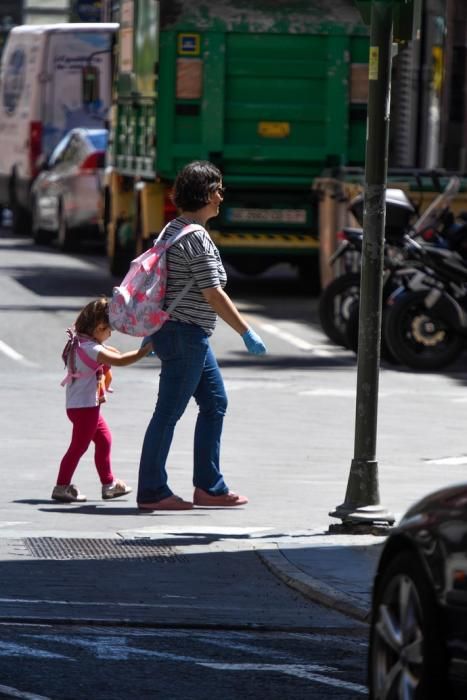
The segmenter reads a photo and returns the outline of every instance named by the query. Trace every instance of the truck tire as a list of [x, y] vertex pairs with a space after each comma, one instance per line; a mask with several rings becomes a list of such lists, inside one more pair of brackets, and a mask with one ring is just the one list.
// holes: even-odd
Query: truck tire
[[126, 225], [126, 222], [122, 221], [117, 222], [117, 229], [115, 234], [115, 238], [112, 255], [110, 256], [109, 267], [111, 274], [118, 277], [125, 275], [129, 268], [130, 263], [135, 256], [135, 246], [134, 242], [126, 245], [122, 245], [119, 233], [121, 227]]
[[309, 294], [312, 296], [318, 296], [321, 291], [320, 268], [318, 255], [314, 257], [298, 264], [298, 272], [300, 280], [300, 285], [304, 292]]

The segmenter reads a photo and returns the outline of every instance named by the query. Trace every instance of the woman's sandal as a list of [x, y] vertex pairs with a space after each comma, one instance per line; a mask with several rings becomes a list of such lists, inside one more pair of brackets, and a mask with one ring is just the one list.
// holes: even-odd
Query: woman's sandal
[[193, 503], [182, 499], [180, 496], [172, 495], [159, 501], [146, 503], [138, 503], [138, 509], [145, 511], [174, 511], [189, 510], [193, 508]]
[[216, 495], [212, 495], [205, 491], [199, 488], [195, 488], [193, 501], [194, 505], [201, 506], [226, 507], [230, 507], [246, 505], [248, 502], [248, 497], [231, 492], [224, 494]]

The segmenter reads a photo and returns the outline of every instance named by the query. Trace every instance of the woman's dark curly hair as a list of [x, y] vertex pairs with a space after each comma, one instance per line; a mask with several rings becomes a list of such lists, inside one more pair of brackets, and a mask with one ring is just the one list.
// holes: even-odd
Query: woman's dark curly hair
[[185, 166], [178, 174], [175, 180], [172, 198], [176, 207], [183, 211], [194, 212], [202, 208], [208, 204], [210, 196], [222, 182], [222, 175], [219, 169], [208, 161], [193, 161]]
[[92, 336], [97, 326], [102, 325], [109, 325], [109, 309], [108, 300], [104, 297], [102, 297], [92, 302], [91, 302], [84, 307], [79, 314], [74, 324], [74, 327], [77, 333], [85, 335]]

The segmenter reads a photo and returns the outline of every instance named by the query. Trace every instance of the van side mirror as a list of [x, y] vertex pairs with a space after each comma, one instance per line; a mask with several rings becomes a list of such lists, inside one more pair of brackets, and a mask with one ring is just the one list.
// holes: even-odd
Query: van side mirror
[[100, 93], [99, 78], [99, 71], [97, 67], [91, 65], [87, 65], [82, 68], [81, 92], [83, 105], [88, 106], [98, 101]]

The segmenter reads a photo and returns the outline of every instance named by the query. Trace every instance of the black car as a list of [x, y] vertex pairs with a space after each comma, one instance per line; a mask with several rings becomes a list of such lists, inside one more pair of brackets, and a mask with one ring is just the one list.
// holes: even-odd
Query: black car
[[467, 483], [441, 490], [429, 495], [411, 507], [388, 537], [381, 555], [374, 583], [372, 605], [368, 669], [370, 696], [373, 700], [447, 700], [467, 697]]

